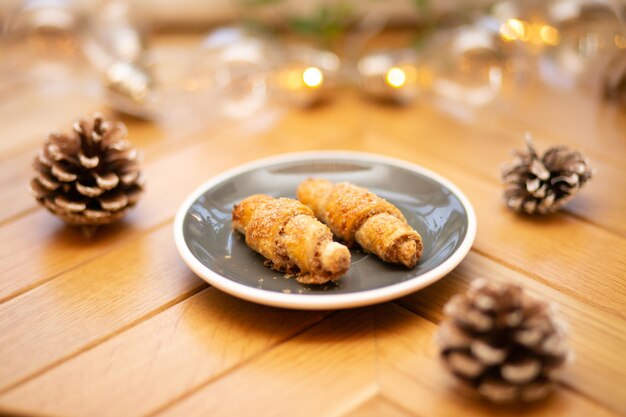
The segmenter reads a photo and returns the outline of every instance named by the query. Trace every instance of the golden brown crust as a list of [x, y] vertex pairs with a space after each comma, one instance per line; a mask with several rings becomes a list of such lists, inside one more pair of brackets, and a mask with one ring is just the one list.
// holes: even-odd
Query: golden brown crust
[[356, 241], [367, 251], [375, 254], [381, 258], [384, 262], [402, 264], [410, 268], [414, 267], [421, 256], [423, 248], [421, 238], [419, 234], [409, 226], [406, 222], [388, 214], [384, 213], [370, 217], [356, 233]]
[[354, 243], [356, 232], [367, 219], [378, 214], [385, 213], [405, 221], [404, 217], [400, 211], [390, 203], [364, 188], [353, 185], [349, 183], [344, 182], [335, 185], [327, 201], [324, 216], [328, 225], [335, 234], [349, 245]]
[[375, 254], [386, 262], [402, 264], [410, 268], [415, 266], [422, 254], [423, 247], [421, 237], [416, 231], [409, 226], [401, 212], [393, 205], [364, 188], [345, 182], [334, 185], [327, 180], [315, 179], [308, 179], [299, 185], [297, 192], [298, 198], [305, 204], [311, 207], [318, 218], [328, 225], [335, 235], [350, 245], [356, 241], [364, 250]]
[[235, 205], [232, 213], [233, 223], [233, 227], [241, 233], [245, 235], [245, 227], [249, 222], [257, 206], [262, 203], [273, 199], [269, 195], [257, 194], [248, 197], [240, 203]]
[[291, 272], [296, 270], [296, 264], [288, 257], [282, 241], [281, 235], [286, 224], [295, 216], [300, 214], [313, 215], [312, 211], [307, 207], [303, 205], [296, 200], [283, 198], [260, 201], [257, 208], [251, 217], [249, 222], [246, 227], [246, 243], [254, 250], [261, 254], [273, 263], [273, 267], [280, 271]]
[[263, 255], [274, 269], [284, 272], [293, 273], [299, 272], [297, 280], [303, 283], [322, 283], [337, 279], [348, 270], [350, 262], [349, 250], [345, 246], [332, 243], [332, 234], [328, 227], [321, 223], [315, 218], [311, 209], [296, 200], [284, 198], [275, 199], [264, 195], [252, 195], [233, 207], [233, 228], [245, 234], [247, 244], [254, 250]]
[[326, 222], [324, 214], [325, 214], [325, 209], [328, 198], [334, 186], [329, 180], [310, 178], [301, 183], [297, 190], [297, 199], [304, 204], [312, 209], [316, 217], [323, 222]]

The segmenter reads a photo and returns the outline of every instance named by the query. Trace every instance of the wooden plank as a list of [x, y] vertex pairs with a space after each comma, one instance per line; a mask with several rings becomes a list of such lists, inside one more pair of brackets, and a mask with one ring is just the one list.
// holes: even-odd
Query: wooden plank
[[265, 307], [236, 299], [211, 287], [174, 306], [86, 352], [75, 357], [52, 370], [0, 396], [0, 404], [29, 413], [42, 413], [58, 415], [109, 416], [115, 415], [134, 416], [145, 415], [193, 390], [206, 381], [214, 379], [236, 367], [246, 366], [247, 361], [278, 344], [324, 317], [324, 313], [295, 311]]
[[[127, 250], [126, 245], [111, 251], [111, 246], [140, 235], [137, 230], [144, 232], [170, 218], [184, 196], [213, 173], [218, 172], [246, 157], [272, 152], [278, 149], [300, 148], [319, 144], [300, 144], [287, 139], [265, 147], [251, 147], [236, 155], [225, 152], [232, 146], [232, 141], [216, 145], [206, 143], [191, 147], [159, 161], [149, 169], [159, 181], [147, 192], [143, 202], [129, 216], [130, 230], [122, 223], [103, 230], [88, 246], [75, 231], [63, 227], [46, 213], [35, 213], [5, 227], [12, 233], [3, 233], [3, 253], [7, 254], [2, 260], [2, 290], [9, 294], [36, 288], [5, 303], [0, 313], [8, 332], [4, 335], [6, 349], [17, 355], [16, 345], [22, 345], [38, 334], [27, 326], [36, 327], [42, 332], [43, 344], [52, 330], [54, 336], [64, 338], [44, 352], [37, 351], [34, 346], [29, 345], [32, 351], [21, 351], [20, 356], [28, 359], [28, 363], [20, 366], [13, 362], [13, 366], [0, 370], [0, 386], [9, 385], [46, 366], [96, 338], [86, 332], [75, 338], [69, 337], [72, 347], [65, 345], [66, 339], [61, 330], [68, 332], [79, 332], [83, 326], [62, 317], [54, 318], [59, 311], [65, 311], [66, 305], [50, 297], [50, 291], [69, 282], [81, 282], [84, 287], [74, 286], [75, 297], [90, 300], [93, 295], [89, 280], [81, 277], [85, 270], [96, 276], [108, 272], [103, 259], [110, 260], [119, 271], [157, 267], [154, 254], [158, 249], [171, 251], [162, 260], [182, 265], [174, 249], [169, 226], [156, 232], [160, 239], [149, 236], [132, 242], [131, 247], [146, 245], [155, 246], [151, 251], [135, 253], [135, 257], [125, 257], [123, 262], [115, 258]], [[49, 320], [63, 319], [62, 329], [55, 328], [56, 324], [39, 329], [35, 322], [24, 321], [25, 327], [16, 328], [14, 322], [8, 318], [18, 313], [19, 321], [47, 316]], [[154, 289], [137, 284], [126, 296], [131, 296], [134, 291], [148, 296]], [[94, 334], [108, 333], [112, 324], [107, 322], [92, 328]], [[82, 263], [85, 265], [49, 281], [53, 277], [68, 269], [75, 268]], [[186, 269], [189, 282], [197, 285], [199, 281]], [[154, 302], [162, 301], [167, 295], [158, 290]], [[85, 309], [100, 308], [96, 299]], [[102, 288], [104, 296], [117, 287]], [[195, 178], [197, 182], [185, 184], [184, 178]], [[146, 273], [159, 273], [150, 268]], [[36, 287], [43, 282], [48, 282], [42, 287]], [[183, 173], [179, 166], [187, 167]], [[12, 338], [14, 331], [17, 339]], [[151, 308], [159, 307], [151, 304]]]
[[[139, 235], [172, 217], [178, 205], [197, 183], [231, 164], [236, 157], [215, 158], [214, 164], [204, 164], [198, 157], [197, 146], [189, 148], [146, 166], [145, 173], [148, 180], [147, 189], [139, 204], [121, 223], [99, 230], [94, 238], [87, 240], [76, 230], [65, 226], [45, 210], [41, 209], [1, 228], [0, 253], [4, 254], [0, 260], [0, 299], [7, 299], [52, 277], [67, 269], [93, 258], [107, 250], [114, 244]], [[194, 159], [194, 155], [197, 162], [188, 166], [185, 172], [176, 171], [176, 167]], [[184, 178], [199, 178], [196, 182], [185, 183]], [[175, 171], [179, 175], [168, 175]]]
[[626, 359], [623, 354], [626, 344], [626, 336], [623, 331], [626, 326], [626, 320], [608, 315], [598, 309], [565, 295], [561, 292], [535, 281], [527, 276], [511, 270], [472, 251], [468, 257], [457, 269], [442, 280], [421, 291], [399, 300], [402, 306], [436, 323], [443, 318], [442, 312], [443, 306], [452, 295], [466, 291], [471, 281], [478, 278], [484, 278], [500, 282], [516, 282], [524, 286], [532, 296], [553, 302], [559, 314], [569, 325], [571, 347], [575, 351], [576, 361], [566, 369], [562, 379], [565, 384], [619, 413], [626, 414], [626, 405], [622, 399], [622, 387], [626, 385]]
[[451, 179], [465, 192], [475, 207], [479, 226], [474, 248], [510, 266], [530, 273], [534, 278], [577, 298], [617, 316], [626, 317], [622, 304], [626, 297], [626, 284], [621, 277], [626, 269], [626, 239], [566, 215], [561, 214], [545, 217], [520, 216], [505, 208], [499, 197], [500, 190], [495, 184], [471, 175], [456, 166], [422, 153], [420, 148], [401, 142], [384, 141], [379, 137], [372, 137], [368, 142], [360, 141], [361, 149], [406, 159], [432, 169]]
[[[180, 203], [192, 190], [212, 176], [239, 163], [280, 152], [324, 148], [335, 137], [323, 138], [316, 141], [294, 141], [291, 135], [266, 138], [260, 143], [252, 142], [250, 137], [236, 138], [224, 136], [214, 141], [194, 142], [186, 147], [146, 165], [144, 170], [147, 180], [147, 189], [140, 202], [121, 223], [101, 229], [94, 238], [88, 241], [75, 229], [66, 227], [45, 210], [41, 209], [0, 227], [0, 302], [8, 300], [44, 282], [66, 270], [91, 259], [109, 249], [111, 245], [139, 235], [172, 218]], [[233, 153], [233, 147], [239, 145], [241, 150]], [[291, 124], [291, 129], [297, 130], [297, 125]]]
[[420, 414], [411, 414], [385, 398], [381, 396], [377, 396], [364, 402], [354, 409], [343, 415], [343, 417], [407, 417], [416, 416]]
[[[624, 385], [623, 337], [625, 288], [621, 278], [626, 267], [625, 222], [624, 176], [626, 116], [572, 94], [558, 96], [530, 90], [528, 97], [493, 112], [479, 112], [467, 123], [444, 116], [423, 103], [406, 109], [377, 106], [350, 93], [338, 95], [333, 104], [291, 114], [272, 132], [252, 135], [204, 129], [211, 142], [190, 144], [201, 138], [181, 133], [181, 148], [161, 158], [174, 145], [175, 131], [160, 131], [150, 124], [137, 124], [137, 140], [149, 149], [158, 149], [149, 163], [149, 193], [125, 222], [102, 232], [88, 245], [41, 210], [0, 227], [0, 301], [21, 295], [0, 306], [0, 384], [6, 388], [28, 379], [0, 399], [39, 415], [44, 409], [59, 410], [63, 415], [105, 413], [110, 407], [122, 415], [127, 410], [140, 414], [171, 404], [164, 412], [235, 414], [287, 415], [305, 405], [304, 414], [360, 415], [381, 406], [381, 413], [406, 411], [418, 415], [612, 415], [603, 405], [624, 413], [619, 388]], [[330, 147], [376, 151], [411, 160], [444, 173], [460, 185], [476, 205], [479, 218], [479, 233], [475, 248], [490, 259], [474, 253], [452, 276], [402, 303], [434, 321], [446, 297], [467, 287], [468, 276], [519, 278], [538, 292], [558, 301], [572, 324], [572, 342], [579, 353], [577, 364], [566, 373], [566, 383], [575, 390], [561, 389], [548, 401], [529, 408], [504, 410], [457, 396], [436, 364], [432, 342], [433, 324], [391, 305], [339, 313], [299, 336], [257, 357], [281, 340], [281, 328], [254, 313], [264, 308], [237, 301], [210, 289], [225, 310], [217, 312], [194, 299], [180, 301], [204, 287], [180, 262], [170, 241], [168, 222], [182, 197], [210, 175], [245, 160], [277, 152]], [[539, 147], [558, 141], [581, 146], [599, 170], [598, 175], [566, 209], [579, 218], [562, 213], [545, 220], [514, 216], [498, 202], [497, 166], [508, 159], [508, 149], [520, 146], [519, 133], [529, 127], [536, 132]], [[31, 209], [17, 185], [27, 175], [25, 150], [39, 146], [39, 129], [70, 115], [67, 109], [84, 107], [80, 98], [40, 115], [29, 114], [38, 99], [28, 97], [0, 110], [0, 133], [8, 139], [0, 144], [0, 199], [12, 202], [5, 219], [16, 218]], [[296, 320], [296, 312], [277, 311], [277, 322]], [[249, 342], [232, 352], [232, 345], [249, 336]], [[76, 389], [66, 394], [64, 384], [71, 383]], [[255, 329], [266, 327], [271, 330], [255, 335]], [[500, 263], [524, 272], [520, 274], [503, 267]], [[378, 393], [377, 373], [384, 393]], [[274, 404], [278, 392], [284, 404]]]
[[[375, 332], [370, 329], [356, 343], [351, 333], [344, 340], [336, 339], [338, 332], [346, 332], [345, 328], [333, 322], [334, 317], [327, 319], [319, 325], [203, 388], [158, 414], [167, 416], [190, 415], [238, 415], [252, 409], [260, 415], [321, 415], [336, 414], [330, 403], [347, 397], [342, 387], [352, 384], [354, 393], [349, 399], [364, 397], [353, 410], [357, 410], [372, 399], [354, 386], [366, 384], [368, 378], [356, 374], [364, 365], [357, 366], [352, 363], [366, 348], [365, 335], [375, 342], [377, 367], [375, 374], [385, 397], [418, 415], [456, 416], [470, 413], [474, 415], [526, 415], [530, 414], [575, 416], [584, 415], [613, 416], [613, 414], [592, 402], [562, 388], [547, 402], [543, 402], [541, 407], [504, 409], [466, 398], [450, 389], [450, 382], [438, 364], [432, 340], [435, 325], [398, 307], [387, 304], [374, 308]], [[361, 312], [348, 311], [338, 314], [349, 316], [348, 322], [352, 328], [372, 319]], [[310, 396], [302, 396], [301, 392], [315, 392], [315, 398], [332, 398], [326, 391], [331, 390], [334, 401], [322, 404], [312, 401]], [[275, 392], [281, 392], [280, 401], [266, 402], [264, 398], [274, 398]], [[377, 387], [371, 386], [366, 392], [375, 393]], [[251, 373], [256, 376], [253, 381], [249, 378]], [[307, 342], [303, 350], [304, 338]]]
[[[0, 203], [3, 209], [0, 213], [0, 224], [13, 217], [37, 207], [40, 207], [29, 192], [29, 184], [34, 172], [31, 164], [45, 139], [45, 133], [31, 140], [32, 148], [13, 156], [0, 164], [0, 188], [2, 192], [0, 196]], [[176, 129], [172, 125], [154, 123], [133, 118], [105, 115], [112, 120], [119, 120], [126, 124], [129, 131], [128, 138], [138, 150], [142, 151], [147, 167], [172, 150], [179, 149], [195, 141], [206, 140], [204, 131], [199, 132], [186, 126]], [[67, 122], [58, 127], [67, 132], [71, 132], [71, 123]], [[223, 126], [217, 123], [212, 123], [211, 128], [217, 131], [221, 130]]]
[[623, 165], [626, 160], [626, 112], [614, 103], [607, 102], [589, 92], [551, 88], [539, 82], [534, 82], [510, 96], [503, 105], [493, 106], [489, 111], [495, 119], [512, 122], [519, 126], [556, 138], [569, 144], [594, 151], [604, 160], [613, 162], [617, 166]]
[[[509, 150], [523, 147], [522, 129], [513, 129], [499, 119], [488, 119], [485, 113], [467, 123], [453, 119], [428, 106], [405, 108], [392, 108], [377, 106], [349, 94], [341, 98], [342, 105], [313, 111], [315, 117], [325, 119], [316, 124], [314, 134], [308, 134], [307, 139], [328, 136], [328, 131], [339, 122], [365, 134], [383, 134], [413, 144], [421, 149], [454, 161], [483, 176], [497, 181], [499, 165], [509, 160]], [[626, 223], [622, 214], [626, 209], [626, 199], [620, 190], [626, 189], [626, 178], [621, 173], [621, 164], [612, 164], [599, 159], [593, 162], [598, 175], [582, 193], [582, 197], [576, 199], [566, 208], [580, 216], [626, 235]], [[152, 146], [163, 143], [175, 143], [183, 128], [164, 131], [165, 127], [125, 118], [131, 130], [131, 139], [149, 152]], [[284, 133], [290, 130], [289, 124], [305, 122], [302, 112], [289, 116], [290, 122], [282, 125], [269, 135]], [[7, 205], [34, 206], [30, 196], [22, 194], [23, 201], [7, 198]], [[545, 148], [554, 141], [538, 135], [536, 139], [538, 147]], [[603, 144], [593, 146], [587, 143], [582, 145], [585, 149], [593, 152]], [[0, 169], [0, 179], [6, 174], [14, 176], [14, 170]], [[350, 108], [352, 116], [361, 113], [364, 117], [346, 117], [344, 108]], [[27, 183], [30, 173], [29, 169], [24, 168], [23, 182]], [[481, 149], [481, 159], [471, 158], [477, 149]], [[346, 139], [334, 135], [339, 143]], [[354, 136], [354, 132], [347, 135]]]
[[611, 412], [591, 401], [568, 390], [561, 388], [551, 396], [545, 400], [533, 405], [512, 407], [494, 406], [482, 400], [467, 396], [458, 390], [452, 378], [444, 369], [437, 359], [437, 350], [433, 341], [436, 325], [399, 307], [387, 304], [376, 307], [376, 331], [377, 351], [379, 362], [379, 379], [382, 394], [405, 409], [426, 416], [456, 417], [460, 415], [493, 416], [592, 416], [616, 416]]
[[90, 98], [76, 91], [72, 91], [46, 94], [38, 89], [27, 89], [15, 94], [13, 98], [2, 103], [0, 109], [0, 161], [35, 147], [51, 128], [61, 128], [60, 124], [68, 123], [76, 117], [84, 114], [88, 114], [103, 107], [101, 100]]
[[[593, 222], [605, 226], [610, 226], [618, 223], [620, 233], [626, 234], [622, 213], [626, 210], [626, 198], [618, 190], [626, 189], [626, 179], [619, 173], [626, 158], [615, 159], [621, 155], [626, 155], [624, 136], [626, 129], [626, 116], [612, 105], [596, 100], [590, 100], [586, 94], [556, 90], [546, 94], [545, 87], [533, 84], [514, 95], [485, 109], [470, 112], [471, 118], [465, 123], [461, 120], [455, 120], [432, 108], [433, 103], [428, 100], [406, 108], [386, 107], [363, 99], [350, 91], [348, 102], [342, 97], [338, 97], [333, 105], [321, 110], [323, 114], [329, 110], [336, 115], [333, 119], [343, 123], [350, 122], [354, 130], [364, 126], [369, 128], [378, 124], [388, 129], [395, 129], [413, 142], [426, 136], [427, 143], [437, 143], [437, 150], [454, 151], [460, 155], [462, 163], [477, 162], [467, 156], [474, 154], [477, 148], [489, 151], [495, 147], [503, 151], [487, 153], [496, 156], [490, 164], [481, 163], [476, 166], [495, 179], [497, 166], [508, 159], [508, 150], [522, 145], [522, 133], [530, 128], [527, 122], [538, 124], [541, 133], [537, 135], [537, 145], [545, 146], [549, 143], [564, 143], [583, 148], [591, 156], [600, 158], [593, 163], [598, 169], [598, 178], [584, 192], [590, 197], [585, 200], [578, 199], [567, 208], [584, 217], [590, 217]], [[24, 125], [38, 126], [37, 135], [43, 137], [42, 124], [49, 122], [48, 129], [59, 125], [53, 124], [50, 113], [40, 120], [40, 115], [29, 108], [29, 120], [36, 119], [39, 123], [20, 123], [21, 119], [7, 121], [7, 129]], [[160, 49], [167, 50], [168, 46], [194, 43], [193, 36], [161, 36], [156, 43]], [[139, 131], [130, 135], [135, 139], [148, 138], [147, 144], [156, 141], [156, 135]], [[132, 125], [133, 131], [156, 125], [126, 118]], [[422, 130], [424, 123], [444, 129], [444, 134]], [[328, 131], [333, 125], [330, 119], [316, 125], [320, 131]], [[187, 124], [181, 124], [171, 127], [168, 135], [183, 131]], [[442, 137], [457, 139], [457, 143], [447, 146], [440, 143]], [[320, 118], [318, 108], [305, 114]], [[46, 110], [51, 106], [38, 104], [35, 110]], [[29, 99], [21, 98], [28, 105], [32, 105], [33, 97]], [[80, 105], [86, 99], [75, 99]], [[606, 116], [598, 122], [598, 114]], [[562, 118], [576, 123], [564, 123]], [[568, 106], [555, 104], [567, 102]], [[39, 139], [28, 143], [40, 143]], [[363, 117], [353, 117], [359, 114]]]
[[246, 415], [253, 411], [255, 416], [284, 416], [293, 415], [313, 417], [344, 414], [375, 395], [377, 390], [375, 379], [376, 367], [374, 352], [373, 325], [371, 309], [358, 309], [336, 313], [315, 326], [219, 379], [194, 392], [157, 415], [172, 416], [223, 416]]
[[474, 398], [466, 398], [457, 388], [454, 381], [444, 371], [440, 366], [433, 367], [428, 365], [436, 358], [426, 358], [418, 365], [412, 365], [407, 372], [392, 366], [381, 373], [380, 382], [383, 395], [399, 406], [415, 414], [426, 416], [456, 417], [469, 415], [473, 416], [498, 417], [546, 417], [561, 416], [584, 417], [588, 416], [607, 417], [614, 417], [619, 416], [592, 402], [563, 389], [559, 389], [548, 398], [535, 404], [515, 406], [496, 406]]
[[[73, 119], [102, 109], [102, 104], [97, 100], [73, 93], [65, 95], [56, 95], [46, 96], [37, 91], [24, 91], [20, 90], [15, 99], [0, 104], [0, 161], [0, 188], [2, 192], [0, 196], [0, 223], [35, 207], [36, 203], [29, 192], [28, 185], [33, 172], [31, 164], [36, 151], [41, 145], [49, 131], [56, 128], [69, 130]], [[58, 102], [64, 103], [61, 107]]]
[[[0, 97], [0, 160], [25, 151], [31, 151], [37, 148], [47, 133], [53, 128], [68, 129], [74, 119], [91, 114], [95, 111], [113, 112], [104, 97], [94, 97], [93, 89], [99, 80], [87, 71], [75, 78], [73, 86], [63, 80], [59, 82], [25, 83], [10, 89], [10, 97]], [[156, 35], [151, 43], [151, 51], [160, 53], [169, 50], [184, 50], [184, 48], [195, 47], [201, 39], [198, 33], [192, 34], [172, 34]], [[142, 124], [146, 126], [156, 126], [153, 122], [142, 121], [132, 117], [121, 116], [125, 122], [131, 121], [135, 124]], [[179, 124], [171, 126], [174, 131], [185, 131], [187, 127]], [[146, 136], [148, 140], [157, 138]]]
[[[362, 126], [362, 135], [372, 142], [394, 143], [421, 155], [430, 155], [454, 164], [468, 173], [474, 174], [499, 185], [499, 171], [502, 164], [512, 161], [512, 149], [524, 149], [524, 130], [514, 130], [503, 120], [497, 125], [485, 117], [478, 117], [465, 121], [454, 119], [430, 107], [425, 106], [400, 111], [369, 106], [363, 109], [365, 122]], [[573, 201], [566, 205], [565, 209], [598, 225], [626, 236], [626, 219], [623, 214], [626, 210], [626, 177], [623, 173], [623, 163], [613, 163], [590, 155], [591, 165], [596, 171], [595, 177], [584, 187]], [[540, 152], [551, 146], [564, 143], [553, 140], [552, 136], [535, 135], [534, 143]], [[579, 149], [585, 152], [596, 149], [588, 144], [574, 144], [573, 149]]]
[[[147, 121], [117, 113], [106, 107], [105, 102], [85, 95], [79, 88], [77, 91], [43, 94], [39, 89], [17, 88], [13, 99], [0, 103], [0, 135], [3, 139], [0, 143], [0, 187], [3, 191], [0, 195], [0, 223], [37, 206], [27, 189], [32, 175], [31, 163], [43, 143], [48, 132], [55, 128], [70, 133], [73, 121], [82, 117], [87, 117], [97, 110], [110, 119], [119, 120], [126, 124], [129, 130], [129, 140], [145, 154], [147, 160], [151, 161], [168, 150], [186, 145], [188, 140], [206, 139], [205, 131], [198, 137], [198, 131], [206, 130], [215, 133], [228, 124], [208, 117], [173, 122], [166, 120]], [[198, 42], [198, 35], [177, 36], [159, 36], [154, 47], [162, 49], [162, 45], [170, 45], [180, 49]]]
[[[152, 226], [171, 217], [177, 204], [196, 184], [210, 175], [238, 162], [271, 153], [325, 147], [329, 142], [344, 148], [359, 149], [390, 154], [417, 162], [448, 175], [465, 189], [477, 206], [480, 224], [478, 239], [479, 248], [518, 268], [528, 267], [527, 259], [538, 261], [536, 273], [556, 286], [562, 287], [619, 314], [623, 314], [619, 299], [598, 302], [597, 294], [624, 294], [623, 284], [618, 277], [623, 270], [625, 240], [566, 216], [560, 215], [535, 220], [510, 214], [500, 203], [498, 186], [488, 181], [477, 180], [463, 169], [423, 152], [423, 148], [407, 141], [395, 140], [380, 136], [348, 134], [351, 127], [338, 128], [326, 135], [325, 126], [339, 124], [338, 113], [322, 109], [320, 114], [326, 123], [318, 123], [311, 131], [301, 132], [301, 126], [306, 114], [298, 113], [285, 119], [277, 133], [264, 135], [252, 141], [242, 137], [233, 143], [233, 138], [223, 137], [209, 143], [198, 144], [157, 162], [147, 168], [148, 179], [153, 179], [144, 200], [128, 218], [133, 227], [147, 225]], [[66, 246], [48, 247], [50, 228], [30, 227], [30, 223], [47, 224], [44, 218], [47, 214], [38, 212], [0, 229], [16, 255], [5, 259], [2, 265], [5, 270], [19, 272], [20, 279], [3, 274], [1, 293], [5, 298], [46, 279], [72, 265], [60, 261], [57, 268], [39, 270], [39, 264], [28, 260], [41, 258], [42, 254], [50, 255], [58, 250], [64, 256], [85, 256], [82, 261], [91, 258], [82, 250], [68, 251]], [[597, 277], [600, 284], [580, 280], [572, 276], [578, 274]], [[563, 277], [562, 270], [571, 266], [575, 269], [571, 276]], [[246, 145], [234, 155], [232, 149], [237, 143]], [[596, 261], [601, 256], [608, 261], [600, 266]], [[191, 183], [185, 178], [199, 178], [197, 182]], [[184, 173], [177, 170], [177, 166], [186, 166]], [[354, 126], [349, 120], [344, 120], [346, 126]], [[68, 238], [60, 240], [67, 243], [73, 239]], [[561, 240], [568, 243], [555, 246]], [[510, 235], [524, 238], [510, 239]], [[167, 200], [161, 196], [170, 194]]]
[[30, 195], [28, 179], [32, 176], [32, 156], [29, 152], [17, 155], [0, 163], [0, 195], [0, 205], [2, 209], [0, 213], [0, 224], [29, 210], [34, 209], [37, 205], [35, 199]]
[[0, 390], [25, 379], [78, 352], [96, 344], [125, 328], [187, 297], [207, 285], [192, 273], [181, 261], [175, 249], [170, 227], [163, 227], [152, 234], [122, 246], [81, 267], [75, 269], [19, 297], [0, 305], [0, 355], [4, 363], [0, 370]]

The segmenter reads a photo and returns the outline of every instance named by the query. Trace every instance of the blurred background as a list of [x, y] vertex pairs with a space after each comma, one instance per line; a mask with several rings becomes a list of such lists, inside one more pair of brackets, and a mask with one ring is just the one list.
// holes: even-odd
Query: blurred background
[[276, 117], [281, 111], [331, 105], [337, 90], [348, 89], [382, 105], [410, 106], [425, 100], [458, 117], [493, 106], [513, 103], [517, 94], [532, 83], [556, 90], [576, 90], [593, 100], [606, 100], [623, 109], [626, 105], [626, 3], [622, 0], [529, 0], [525, 1], [459, 0], [322, 0], [305, 2], [292, 0], [180, 0], [176, 1], [120, 0], [5, 0], [0, 5], [2, 36], [0, 47], [0, 105], [12, 99], [12, 90], [37, 89], [43, 99], [71, 93], [101, 100], [114, 111], [150, 120], [201, 127], [211, 123]]

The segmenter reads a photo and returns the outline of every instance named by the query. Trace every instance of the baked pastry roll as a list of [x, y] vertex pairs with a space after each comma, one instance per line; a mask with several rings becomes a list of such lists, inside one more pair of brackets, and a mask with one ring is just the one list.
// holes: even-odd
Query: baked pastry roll
[[267, 265], [278, 271], [296, 274], [297, 281], [304, 284], [321, 284], [337, 279], [347, 271], [350, 265], [350, 253], [347, 247], [333, 241], [331, 232], [328, 227], [317, 220], [310, 208], [296, 200], [287, 198], [276, 198], [259, 194], [248, 197], [235, 206], [232, 213], [233, 227], [244, 235], [248, 246], [265, 257]]
[[414, 267], [421, 256], [423, 248], [421, 236], [409, 225], [399, 209], [387, 201], [364, 188], [345, 182], [334, 184], [324, 179], [308, 179], [300, 184], [297, 190], [297, 196], [300, 201], [312, 209], [317, 218], [329, 226], [332, 232], [350, 246], [356, 242], [366, 251], [375, 254], [384, 261], [391, 263], [402, 264], [409, 268]]

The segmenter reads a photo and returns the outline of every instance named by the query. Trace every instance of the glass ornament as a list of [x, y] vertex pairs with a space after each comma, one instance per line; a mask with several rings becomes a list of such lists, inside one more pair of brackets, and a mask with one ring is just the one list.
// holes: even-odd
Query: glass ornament
[[81, 75], [87, 67], [81, 48], [81, 40], [86, 24], [82, 10], [75, 2], [68, 0], [24, 0], [11, 9], [7, 14], [3, 36], [7, 71], [11, 72], [15, 82], [24, 81], [49, 81], [72, 80]]
[[328, 99], [338, 84], [340, 61], [338, 57], [330, 51], [303, 44], [288, 44], [281, 47], [276, 54], [276, 59], [268, 79], [269, 90], [273, 99], [278, 102], [289, 106], [308, 107]]
[[422, 71], [425, 79], [429, 79], [430, 88], [434, 94], [447, 100], [471, 106], [484, 106], [496, 99], [500, 94], [515, 90], [528, 76], [529, 68], [528, 58], [518, 44], [504, 41], [500, 35], [500, 25], [498, 21], [484, 16], [472, 24], [436, 33], [424, 50]]
[[369, 97], [381, 100], [407, 104], [413, 102], [421, 92], [420, 82], [424, 81], [418, 62], [417, 53], [411, 49], [390, 50], [372, 52], [362, 57], [357, 64], [360, 90]]
[[546, 8], [547, 18], [558, 34], [558, 42], [554, 47], [549, 49], [540, 57], [539, 66], [539, 71], [543, 79], [550, 84], [558, 87], [567, 88], [578, 86], [597, 88], [610, 63], [615, 60], [616, 55], [626, 54], [626, 35], [623, 17], [626, 4], [618, 1], [602, 0], [554, 0], [547, 3]]

